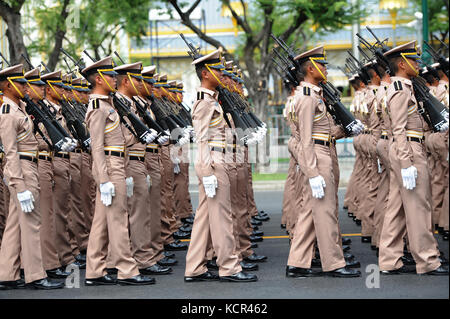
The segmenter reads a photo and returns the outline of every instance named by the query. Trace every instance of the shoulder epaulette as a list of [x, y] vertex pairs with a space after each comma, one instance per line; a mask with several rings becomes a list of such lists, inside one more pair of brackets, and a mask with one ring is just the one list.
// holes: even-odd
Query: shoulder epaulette
[[303, 93], [304, 95], [309, 96], [311, 95], [311, 90], [310, 88], [305, 86], [304, 88], [303, 86]]
[[98, 99], [94, 99], [93, 102], [93, 109], [99, 109], [100, 103], [99, 105], [99, 101]]
[[197, 92], [197, 100], [203, 100], [204, 98], [204, 92]]
[[2, 108], [2, 114], [9, 114], [10, 112], [10, 105], [8, 104], [4, 104]]
[[403, 89], [401, 81], [395, 81], [393, 84], [396, 91], [399, 91]]
[[376, 96], [377, 92], [377, 89], [375, 89], [377, 88], [373, 89], [373, 92]]

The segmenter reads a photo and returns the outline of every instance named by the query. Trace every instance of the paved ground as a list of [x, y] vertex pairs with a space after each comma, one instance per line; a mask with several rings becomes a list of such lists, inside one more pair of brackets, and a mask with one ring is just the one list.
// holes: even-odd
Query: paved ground
[[[260, 264], [260, 270], [256, 273], [259, 277], [259, 282], [243, 284], [214, 282], [206, 283], [183, 283], [185, 251], [176, 253], [179, 264], [174, 267], [174, 272], [170, 275], [156, 277], [157, 283], [151, 286], [137, 287], [125, 287], [121, 286], [105, 287], [84, 287], [84, 271], [81, 271], [81, 288], [66, 289], [46, 292], [26, 289], [9, 291], [0, 291], [0, 299], [21, 298], [33, 299], [37, 298], [78, 299], [89, 299], [93, 298], [108, 299], [178, 299], [184, 303], [189, 299], [315, 299], [410, 299], [449, 298], [449, 277], [441, 277], [410, 275], [380, 276], [379, 288], [369, 289], [366, 285], [366, 281], [370, 281], [372, 272], [366, 273], [366, 267], [377, 263], [377, 259], [369, 244], [362, 244], [359, 236], [360, 228], [346, 216], [346, 212], [341, 210], [341, 231], [352, 239], [351, 251], [360, 261], [362, 265], [361, 269], [363, 276], [359, 278], [346, 279], [322, 277], [318, 278], [293, 279], [285, 277], [285, 269], [289, 248], [288, 240], [285, 231], [280, 228], [282, 191], [258, 191], [255, 196], [259, 208], [268, 212], [271, 217], [270, 221], [264, 223], [261, 229], [266, 237], [256, 250], [260, 254], [268, 255], [268, 262]], [[440, 244], [440, 248], [448, 257], [449, 249], [448, 242], [443, 242], [440, 236], [436, 235]], [[192, 193], [193, 206], [197, 205], [197, 193]], [[345, 194], [340, 190], [340, 198]]]

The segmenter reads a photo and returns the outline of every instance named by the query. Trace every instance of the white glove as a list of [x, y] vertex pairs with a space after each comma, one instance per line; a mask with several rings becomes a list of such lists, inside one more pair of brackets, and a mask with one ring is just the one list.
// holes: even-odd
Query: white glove
[[411, 190], [415, 188], [416, 187], [417, 169], [413, 166], [411, 166], [405, 169], [401, 169], [401, 173], [403, 181], [403, 185], [406, 189]]
[[447, 122], [441, 126], [440, 131], [441, 132], [446, 132], [448, 130], [449, 126], [449, 123], [447, 118]]
[[360, 120], [356, 119], [356, 126], [355, 124], [352, 128], [352, 132], [354, 136], [361, 134], [364, 130], [364, 125]]
[[151, 179], [150, 175], [147, 175], [146, 177], [146, 181], [148, 188], [149, 192], [151, 188]]
[[296, 164], [296, 172], [298, 173], [300, 170], [300, 165], [298, 164]]
[[265, 122], [262, 122], [262, 127], [264, 128], [268, 127], [267, 126]]
[[133, 177], [129, 177], [127, 178], [126, 179], [127, 195], [127, 197], [131, 197], [133, 196], [133, 192], [134, 182]]
[[326, 186], [325, 181], [321, 175], [319, 175], [317, 176], [309, 179], [309, 182], [312, 190], [312, 194], [314, 198], [318, 198], [319, 199], [323, 197], [324, 197], [324, 189]]
[[169, 136], [167, 135], [161, 135], [157, 140], [157, 141], [159, 144], [163, 144], [167, 143], [168, 139], [169, 141]]
[[377, 158], [378, 173], [382, 174], [381, 173], [383, 172], [383, 167], [382, 169], [381, 163], [379, 158]]
[[202, 178], [202, 179], [205, 191], [207, 197], [213, 198], [216, 194], [216, 189], [218, 186], [217, 178], [213, 175], [205, 177]]
[[174, 167], [174, 174], [178, 174], [182, 171], [180, 171], [180, 167], [179, 164], [175, 164]]
[[17, 197], [20, 203], [22, 211], [25, 213], [29, 213], [33, 211], [34, 209], [34, 198], [31, 192], [27, 190], [26, 191], [19, 193], [17, 193]]
[[107, 183], [100, 184], [99, 189], [100, 187], [101, 199], [102, 203], [106, 206], [110, 206], [112, 203], [112, 197], [116, 196], [115, 195], [115, 189], [114, 184], [110, 182], [105, 182]]
[[189, 138], [187, 138], [184, 136], [180, 138], [178, 142], [179, 145], [182, 146], [189, 142]]
[[155, 130], [151, 129], [150, 128], [150, 132], [146, 132], [143, 138], [144, 138], [145, 143], [147, 144], [152, 143], [155, 139], [157, 135], [157, 132]]

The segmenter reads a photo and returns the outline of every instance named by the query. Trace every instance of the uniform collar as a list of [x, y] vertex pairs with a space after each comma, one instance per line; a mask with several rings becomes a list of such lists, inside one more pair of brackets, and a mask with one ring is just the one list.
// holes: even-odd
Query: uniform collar
[[209, 95], [215, 99], [216, 101], [218, 97], [218, 93], [217, 91], [213, 91], [205, 88], [203, 87], [198, 87], [197, 90], [197, 92], [203, 92]]
[[108, 95], [96, 94], [90, 94], [89, 97], [89, 99], [108, 99], [109, 97]]

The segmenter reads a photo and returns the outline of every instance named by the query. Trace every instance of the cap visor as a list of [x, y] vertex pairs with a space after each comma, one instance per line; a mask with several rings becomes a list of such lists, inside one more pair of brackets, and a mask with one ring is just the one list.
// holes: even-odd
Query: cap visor
[[116, 76], [119, 74], [115, 71], [104, 71], [106, 72], [102, 72], [102, 74], [110, 76]]
[[153, 84], [157, 82], [153, 79], [145, 79], [144, 77], [144, 81], [148, 83]]
[[143, 80], [143, 77], [141, 76], [131, 75], [132, 77], [138, 79], [139, 80]]
[[12, 80], [15, 82], [23, 83], [27, 83], [28, 81], [24, 78], [19, 78], [17, 79]]
[[217, 69], [226, 69], [224, 68], [226, 67], [221, 64], [218, 65], [210, 66], [210, 68]]
[[32, 85], [45, 85], [46, 83], [40, 80], [38, 81], [30, 81], [28, 82]]

